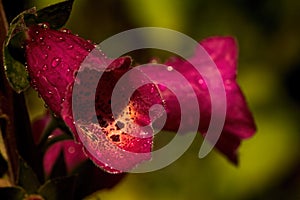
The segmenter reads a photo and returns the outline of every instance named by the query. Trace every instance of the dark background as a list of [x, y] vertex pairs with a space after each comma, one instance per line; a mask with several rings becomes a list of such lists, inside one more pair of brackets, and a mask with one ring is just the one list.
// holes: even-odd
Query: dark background
[[[217, 152], [212, 152], [204, 160], [197, 157], [202, 138], [198, 137], [188, 151], [176, 162], [162, 170], [143, 174], [131, 174], [112, 190], [98, 192], [97, 196], [105, 200], [115, 199], [126, 200], [145, 200], [202, 199], [206, 200], [225, 199], [300, 199], [300, 159], [299, 155], [300, 135], [299, 113], [300, 103], [299, 91], [300, 61], [300, 28], [299, 24], [300, 16], [300, 1], [294, 0], [237, 0], [225, 1], [211, 0], [207, 1], [201, 0], [122, 0], [117, 1], [105, 0], [75, 0], [74, 7], [70, 18], [66, 26], [74, 33], [98, 43], [115, 34], [131, 28], [147, 26], [155, 26], [169, 28], [182, 32], [199, 41], [206, 37], [216, 35], [230, 35], [235, 37], [239, 44], [239, 68], [238, 81], [242, 88], [257, 122], [258, 132], [253, 138], [244, 142], [240, 149], [240, 165], [236, 168]], [[27, 91], [26, 95], [32, 119], [44, 111], [43, 104], [32, 91]], [[36, 0], [23, 4], [14, 4], [13, 9], [19, 5], [20, 10], [34, 6], [41, 8], [56, 1], [44, 0]], [[139, 60], [138, 56], [133, 59]], [[7, 6], [12, 5], [10, 1]]]

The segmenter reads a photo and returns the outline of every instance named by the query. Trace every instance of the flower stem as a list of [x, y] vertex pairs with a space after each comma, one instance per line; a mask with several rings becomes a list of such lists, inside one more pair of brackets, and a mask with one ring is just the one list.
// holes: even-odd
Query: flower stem
[[[36, 173], [40, 180], [43, 181], [42, 155], [37, 149], [32, 138], [30, 122], [25, 101], [24, 94], [18, 94], [12, 90], [6, 78], [3, 63], [3, 52], [1, 47], [0, 58], [1, 56], [0, 63], [0, 126], [4, 143], [6, 149], [9, 165], [9, 174], [12, 184], [16, 185], [17, 181], [17, 176], [19, 168], [18, 166], [19, 156], [21, 156], [33, 169]], [[7, 33], [8, 27], [5, 12], [3, 6], [2, 1], [0, 0], [0, 43], [2, 47]]]
[[[10, 137], [13, 135], [14, 131], [13, 123], [10, 121], [10, 117], [13, 113], [12, 109], [9, 105], [12, 100], [12, 90], [10, 89], [5, 77], [3, 62], [3, 52], [1, 48], [0, 57], [1, 55], [0, 66], [0, 104], [0, 126], [2, 135], [8, 158], [9, 168], [9, 174], [10, 180], [13, 184], [16, 183], [16, 178], [17, 174], [16, 173], [18, 169], [18, 164], [16, 148], [16, 144], [15, 137]], [[3, 6], [2, 5], [2, 1], [0, 0], [0, 42], [1, 46], [4, 42], [7, 32], [8, 26]]]

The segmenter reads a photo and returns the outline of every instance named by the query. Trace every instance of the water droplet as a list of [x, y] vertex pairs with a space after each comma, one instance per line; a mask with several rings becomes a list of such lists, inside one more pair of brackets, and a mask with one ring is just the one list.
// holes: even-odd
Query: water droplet
[[72, 146], [68, 148], [68, 152], [71, 154], [75, 153], [75, 148]]
[[74, 46], [72, 45], [70, 45], [66, 48], [70, 50], [74, 48]]
[[154, 93], [155, 90], [153, 85], [150, 90], [151, 95], [153, 93]]
[[204, 85], [204, 80], [202, 78], [198, 80], [198, 83], [202, 85], [203, 83]]
[[44, 54], [42, 55], [43, 59], [47, 59], [48, 58], [48, 54]]
[[63, 37], [59, 37], [59, 39], [58, 37], [59, 41], [64, 41], [66, 39]]
[[57, 57], [53, 59], [51, 65], [52, 67], [56, 67], [60, 64], [61, 60], [62, 59]]
[[39, 33], [38, 29], [37, 31], [36, 29], [35, 34], [38, 35]]
[[168, 71], [172, 71], [173, 69], [173, 67], [172, 66], [168, 66], [167, 69]]
[[226, 80], [225, 81], [225, 89], [227, 90], [231, 90], [232, 88], [232, 81], [228, 79]]
[[39, 71], [38, 71], [36, 76], [39, 77], [40, 77], [41, 72]]
[[44, 37], [40, 37], [39, 40], [42, 41], [44, 40]]
[[62, 98], [61, 100], [62, 104], [65, 100], [65, 98]]
[[231, 84], [231, 80], [227, 79], [226, 81], [225, 79], [225, 84], [230, 85]]
[[45, 23], [43, 23], [42, 26], [42, 28], [46, 29], [50, 27]]
[[36, 83], [37, 83], [36, 79], [32, 79], [31, 82], [32, 86], [34, 90], [37, 90], [37, 86]]
[[43, 71], [45, 71], [49, 68], [48, 67], [45, 63], [42, 68]]
[[68, 34], [72, 32], [68, 29], [64, 29], [66, 28], [62, 29], [61, 28], [61, 32], [68, 33]]

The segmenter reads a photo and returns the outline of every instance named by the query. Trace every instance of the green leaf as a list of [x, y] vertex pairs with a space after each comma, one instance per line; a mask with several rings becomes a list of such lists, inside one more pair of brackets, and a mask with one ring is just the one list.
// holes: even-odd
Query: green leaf
[[20, 187], [2, 187], [4, 188], [0, 188], [0, 197], [1, 199], [10, 200], [21, 200], [25, 198], [26, 193], [24, 189]]
[[40, 195], [41, 195], [46, 198], [44, 199], [51, 200], [56, 200], [73, 199], [75, 180], [76, 182], [76, 178], [75, 176], [72, 176], [68, 177], [62, 177], [54, 179], [47, 181], [44, 185], [40, 187], [39, 191], [38, 191]]
[[36, 193], [40, 186], [40, 184], [38, 180], [36, 175], [28, 164], [21, 158], [19, 160], [19, 167], [18, 182], [17, 182], [19, 186], [23, 187], [27, 192], [27, 193], [31, 194]]
[[6, 76], [11, 86], [15, 91], [19, 93], [23, 91], [29, 87], [29, 81], [28, 74], [26, 70], [24, 65], [19, 61], [14, 58], [10, 51], [11, 48], [13, 52], [19, 52], [22, 47], [22, 43], [25, 37], [24, 31], [27, 29], [26, 24], [24, 18], [29, 16], [33, 16], [36, 11], [34, 7], [21, 13], [11, 21], [8, 32], [3, 48], [3, 54], [4, 58], [3, 58]]
[[12, 88], [18, 93], [19, 93], [25, 90], [29, 87], [30, 83], [29, 82], [29, 77], [25, 67], [22, 63], [13, 58], [8, 49], [8, 47], [5, 47], [4, 50], [4, 64], [5, 68], [6, 76]]
[[37, 15], [36, 22], [41, 23], [45, 23], [45, 22], [49, 23], [51, 29], [58, 29], [62, 27], [67, 21], [70, 15], [72, 9], [73, 1], [74, 0], [68, 0], [70, 1], [66, 1], [55, 4], [42, 9], [38, 11], [37, 10]]
[[36, 8], [32, 8], [27, 10], [26, 10], [21, 13], [15, 17], [12, 21], [9, 26], [8, 33], [5, 41], [4, 46], [8, 46], [8, 45], [13, 37], [17, 34], [27, 29], [25, 21], [25, 18], [29, 18], [29, 16], [35, 16], [36, 10]]

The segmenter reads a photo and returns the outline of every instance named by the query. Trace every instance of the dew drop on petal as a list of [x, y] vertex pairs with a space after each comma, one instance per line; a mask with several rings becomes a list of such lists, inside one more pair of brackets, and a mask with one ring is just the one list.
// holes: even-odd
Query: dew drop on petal
[[72, 32], [68, 29], [61, 29], [61, 33], [62, 32], [70, 34]]
[[40, 77], [41, 72], [39, 70], [36, 75], [38, 77]]
[[70, 45], [66, 48], [70, 50], [74, 48], [74, 46], [72, 45]]
[[172, 66], [168, 66], [167, 69], [168, 71], [172, 71], [173, 69], [173, 67]]
[[52, 91], [48, 91], [48, 94], [52, 96], [53, 92], [52, 94]]
[[42, 26], [42, 28], [46, 29], [49, 28], [47, 24], [45, 23], [43, 23]]
[[47, 59], [48, 58], [48, 54], [44, 54], [42, 55], [43, 59]]
[[204, 84], [204, 81], [201, 77], [198, 81], [198, 82], [200, 85]]
[[59, 37], [59, 41], [64, 41], [66, 39], [63, 37]]
[[75, 148], [72, 146], [68, 148], [68, 152], [71, 154], [75, 153]]
[[42, 68], [43, 71], [45, 71], [49, 68], [48, 67], [45, 63]]
[[227, 90], [231, 90], [232, 88], [232, 81], [228, 79], [226, 80], [225, 81], [225, 89]]
[[55, 57], [52, 61], [51, 65], [52, 67], [56, 67], [60, 64], [61, 60], [61, 58], [57, 57]]
[[153, 85], [150, 90], [151, 95], [153, 92], [154, 94], [155, 89]]

